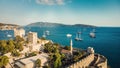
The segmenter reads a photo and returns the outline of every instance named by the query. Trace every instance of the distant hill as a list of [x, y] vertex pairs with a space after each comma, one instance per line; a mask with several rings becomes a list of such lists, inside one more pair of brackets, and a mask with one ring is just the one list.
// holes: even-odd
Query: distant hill
[[69, 25], [57, 23], [53, 23], [45, 22], [36, 22], [34, 23], [28, 24], [27, 27], [52, 27], [65, 26], [71, 26], [84, 27], [97, 27], [95, 26], [82, 24]]
[[80, 24], [76, 24], [72, 26], [84, 27], [97, 27], [93, 25], [92, 25]]
[[63, 24], [54, 23], [44, 22], [35, 22], [37, 23], [32, 23], [27, 25], [27, 26], [32, 27], [49, 27], [62, 26], [66, 26]]
[[10, 26], [18, 26], [20, 25], [12, 24], [0, 23], [0, 26], [7, 26], [5, 25]]

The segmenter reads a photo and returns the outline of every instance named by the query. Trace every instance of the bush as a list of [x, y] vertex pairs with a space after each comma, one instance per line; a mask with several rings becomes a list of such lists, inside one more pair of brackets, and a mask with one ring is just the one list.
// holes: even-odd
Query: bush
[[35, 62], [35, 66], [37, 67], [41, 67], [41, 60], [39, 59], [38, 58]]
[[33, 52], [28, 54], [26, 53], [25, 52], [25, 56], [28, 57], [36, 56], [37, 54], [37, 52]]
[[9, 60], [10, 59], [6, 56], [0, 56], [0, 68], [1, 68], [8, 64]]
[[69, 50], [70, 50], [70, 46], [65, 46], [64, 49]]
[[21, 56], [20, 55], [20, 54], [17, 50], [13, 50], [12, 52], [12, 56], [17, 57]]

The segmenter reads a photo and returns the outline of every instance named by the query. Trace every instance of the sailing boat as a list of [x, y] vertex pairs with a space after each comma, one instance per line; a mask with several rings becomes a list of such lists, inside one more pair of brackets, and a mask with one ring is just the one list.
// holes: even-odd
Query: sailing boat
[[12, 37], [12, 35], [8, 34], [7, 37]]
[[50, 31], [47, 30], [46, 33], [46, 35], [50, 35]]
[[90, 34], [90, 37], [95, 38], [95, 29], [94, 29], [90, 32], [89, 36]]
[[83, 39], [81, 37], [81, 32], [77, 32], [79, 33], [76, 33], [76, 37], [75, 40], [78, 41], [82, 41]]
[[44, 37], [45, 39], [46, 36], [44, 31], [42, 37]]

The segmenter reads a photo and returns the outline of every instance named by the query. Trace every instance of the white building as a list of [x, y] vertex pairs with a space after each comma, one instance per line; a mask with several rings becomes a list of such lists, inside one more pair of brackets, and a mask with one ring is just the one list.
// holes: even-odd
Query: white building
[[25, 35], [25, 30], [21, 28], [19, 29], [14, 29], [14, 36], [16, 37], [17, 36], [24, 37]]
[[37, 33], [35, 32], [29, 32], [28, 35], [28, 42], [31, 44], [37, 44], [37, 38], [38, 40]]
[[42, 60], [41, 61], [41, 66], [43, 66], [47, 65], [48, 57], [49, 56], [45, 53], [42, 53], [42, 54], [28, 58], [22, 59], [16, 62], [15, 63], [15, 68], [35, 68], [35, 61], [38, 59]]
[[88, 53], [94, 53], [94, 49], [92, 47], [88, 47], [87, 50]]

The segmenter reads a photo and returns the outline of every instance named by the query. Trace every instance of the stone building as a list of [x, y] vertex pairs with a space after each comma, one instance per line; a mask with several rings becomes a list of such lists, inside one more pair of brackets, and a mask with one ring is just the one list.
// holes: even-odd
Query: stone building
[[38, 58], [39, 59], [41, 60], [41, 67], [44, 66], [46, 66], [48, 63], [48, 55], [46, 53], [42, 53], [42, 54], [35, 56], [27, 58], [22, 59], [17, 61], [16, 63], [15, 61], [15, 68], [36, 68], [35, 66], [35, 62]]
[[32, 44], [37, 44], [37, 38], [38, 40], [37, 33], [35, 32], [29, 32], [27, 38], [29, 43]]
[[25, 36], [25, 30], [21, 28], [19, 29], [14, 29], [14, 37], [18, 36], [23, 37]]

